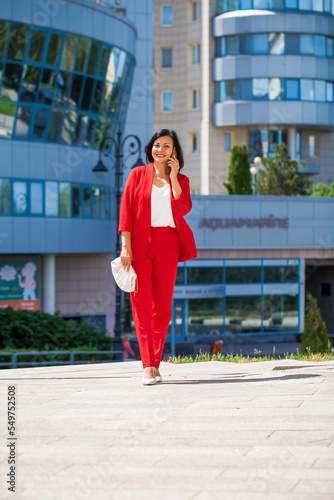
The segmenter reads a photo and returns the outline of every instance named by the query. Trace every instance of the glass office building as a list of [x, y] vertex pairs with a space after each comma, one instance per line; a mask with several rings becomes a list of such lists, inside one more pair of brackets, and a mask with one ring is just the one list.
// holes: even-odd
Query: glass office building
[[[107, 137], [109, 146], [119, 131], [125, 136], [130, 133], [138, 135], [144, 145], [152, 133], [151, 104], [153, 91], [142, 83], [152, 65], [151, 56], [152, 38], [148, 29], [152, 16], [151, 1], [145, 0], [136, 5], [132, 0], [123, 0], [119, 6], [110, 1], [80, 0], [48, 2], [14, 0], [0, 3], [0, 146], [1, 152], [0, 187], [0, 307], [9, 306], [33, 310], [41, 309], [51, 313], [58, 311], [65, 317], [74, 317], [78, 321], [87, 320], [112, 335], [114, 316], [114, 287], [110, 267], [115, 247], [116, 234], [114, 149], [105, 149]], [[98, 161], [100, 149], [111, 155], [102, 157], [108, 171], [103, 178], [92, 171]], [[124, 174], [126, 179], [131, 167], [124, 158]], [[137, 96], [138, 88], [145, 94], [141, 101]]]

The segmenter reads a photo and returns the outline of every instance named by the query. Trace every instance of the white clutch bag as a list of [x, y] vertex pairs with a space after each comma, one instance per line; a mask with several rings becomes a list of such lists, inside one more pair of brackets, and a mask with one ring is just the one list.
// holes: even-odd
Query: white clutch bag
[[133, 292], [136, 294], [138, 290], [138, 281], [137, 276], [132, 266], [131, 266], [129, 271], [126, 271], [123, 267], [121, 263], [121, 258], [119, 257], [111, 261], [111, 267], [112, 273], [117, 285], [125, 292]]

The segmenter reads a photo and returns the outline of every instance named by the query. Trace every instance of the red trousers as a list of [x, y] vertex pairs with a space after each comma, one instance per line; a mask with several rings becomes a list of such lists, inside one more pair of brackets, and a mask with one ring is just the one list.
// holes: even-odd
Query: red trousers
[[151, 227], [151, 243], [143, 259], [139, 262], [132, 261], [132, 265], [138, 277], [138, 291], [135, 295], [132, 291], [131, 298], [133, 315], [143, 367], [151, 367], [159, 368], [171, 316], [172, 300], [176, 277], [179, 258], [179, 239], [175, 228], [169, 227]]

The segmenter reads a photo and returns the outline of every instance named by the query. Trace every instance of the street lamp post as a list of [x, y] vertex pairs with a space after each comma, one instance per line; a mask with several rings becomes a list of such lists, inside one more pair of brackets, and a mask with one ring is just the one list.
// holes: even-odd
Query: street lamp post
[[[126, 159], [136, 154], [138, 155], [136, 163], [132, 167], [143, 165], [140, 155], [141, 149], [141, 142], [138, 136], [130, 134], [126, 136], [122, 139], [122, 133], [120, 128], [117, 133], [116, 141], [113, 137], [105, 137], [101, 142], [99, 150], [99, 159], [97, 164], [92, 170], [96, 175], [105, 174], [109, 171], [102, 161], [102, 155], [109, 157], [114, 156], [115, 160], [115, 180], [116, 202], [116, 233], [115, 258], [120, 255], [121, 247], [120, 238], [118, 233], [120, 208], [122, 192], [123, 165], [124, 151], [127, 143], [129, 154]], [[120, 288], [116, 285], [115, 323], [114, 324], [114, 349], [117, 351], [122, 351], [121, 324], [121, 306], [122, 292]], [[123, 354], [116, 354], [116, 360], [123, 360]], [[128, 142], [132, 139], [135, 142]], [[114, 149], [114, 155], [111, 154]]]
[[250, 172], [252, 176], [252, 187], [253, 195], [255, 195], [255, 181], [256, 175], [261, 164], [262, 164], [262, 160], [260, 156], [259, 158], [258, 156], [254, 158], [253, 163], [250, 168]]

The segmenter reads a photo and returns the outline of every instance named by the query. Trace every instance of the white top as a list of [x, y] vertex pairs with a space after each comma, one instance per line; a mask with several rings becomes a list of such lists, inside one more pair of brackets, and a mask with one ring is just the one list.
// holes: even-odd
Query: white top
[[166, 226], [176, 227], [175, 224], [172, 212], [170, 196], [170, 185], [168, 184], [160, 188], [152, 184], [151, 201], [151, 226], [154, 227], [168, 227]]

